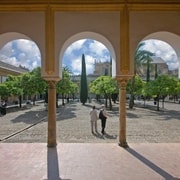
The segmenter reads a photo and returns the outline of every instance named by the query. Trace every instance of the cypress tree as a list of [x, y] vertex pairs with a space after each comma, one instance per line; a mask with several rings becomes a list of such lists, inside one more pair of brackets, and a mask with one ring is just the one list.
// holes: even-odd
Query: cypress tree
[[87, 82], [86, 71], [85, 57], [83, 53], [82, 56], [82, 66], [81, 75], [81, 79], [80, 94], [80, 100], [83, 105], [87, 102], [88, 94]]

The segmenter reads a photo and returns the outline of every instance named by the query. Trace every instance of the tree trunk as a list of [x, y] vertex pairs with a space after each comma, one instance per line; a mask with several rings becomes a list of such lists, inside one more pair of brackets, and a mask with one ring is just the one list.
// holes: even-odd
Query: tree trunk
[[131, 80], [131, 87], [130, 94], [129, 107], [131, 109], [133, 109], [134, 103], [134, 93], [133, 95], [134, 91], [135, 79], [135, 75]]
[[19, 96], [19, 106], [21, 109], [22, 105], [22, 96]]
[[112, 104], [111, 99], [111, 95], [109, 95], [109, 105], [111, 111], [112, 109]]
[[157, 111], [159, 111], [159, 94], [157, 97]]

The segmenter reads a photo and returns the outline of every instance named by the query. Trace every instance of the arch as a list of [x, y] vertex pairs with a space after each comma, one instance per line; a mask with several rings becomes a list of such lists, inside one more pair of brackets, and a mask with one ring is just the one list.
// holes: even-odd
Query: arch
[[173, 33], [164, 31], [159, 31], [161, 32], [155, 32], [146, 36], [143, 40], [154, 39], [160, 40], [165, 42], [169, 44], [174, 50], [177, 56], [177, 61], [179, 61], [178, 77], [180, 78], [180, 50], [179, 52], [180, 46], [180, 36]]
[[74, 42], [81, 39], [93, 39], [98, 41], [102, 43], [106, 46], [110, 53], [112, 60], [112, 74], [113, 72], [112, 76], [115, 77], [116, 73], [116, 57], [114, 49], [112, 45], [109, 40], [102, 35], [94, 32], [83, 32], [76, 34], [72, 36], [68, 39], [67, 39], [63, 45], [63, 47], [61, 49], [59, 57], [60, 61], [60, 77], [61, 75], [61, 68], [63, 55], [65, 51], [68, 47], [70, 45]]
[[0, 49], [4, 47], [3, 46], [12, 41], [19, 40], [23, 40], [21, 39], [33, 42], [37, 48], [39, 52], [40, 58], [40, 62], [42, 65], [42, 59], [40, 50], [36, 42], [34, 41], [29, 37], [27, 35], [15, 32], [9, 32], [1, 34], [0, 35]]
[[0, 44], [0, 49], [7, 43], [10, 41], [12, 41], [18, 39], [25, 39], [33, 41], [29, 38], [29, 37], [23, 34], [22, 34], [15, 32], [10, 32], [2, 34], [0, 36], [0, 41], [1, 39]]

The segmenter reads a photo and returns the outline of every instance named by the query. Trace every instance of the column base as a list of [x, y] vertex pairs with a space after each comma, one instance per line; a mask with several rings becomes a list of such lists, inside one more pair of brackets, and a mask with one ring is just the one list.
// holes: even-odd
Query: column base
[[127, 143], [128, 142], [123, 142], [121, 143], [120, 141], [118, 145], [121, 147], [126, 148], [128, 148], [129, 147]]
[[57, 145], [57, 143], [48, 143], [47, 146], [48, 147], [52, 148], [50, 147], [56, 147]]

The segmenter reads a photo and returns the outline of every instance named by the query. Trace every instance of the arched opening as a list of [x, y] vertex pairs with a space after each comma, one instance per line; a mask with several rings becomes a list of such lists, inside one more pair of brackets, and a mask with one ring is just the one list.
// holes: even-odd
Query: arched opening
[[112, 77], [115, 77], [116, 75], [116, 58], [114, 49], [112, 45], [105, 37], [100, 34], [92, 32], [83, 32], [76, 34], [68, 39], [64, 44], [60, 52], [60, 69], [62, 69], [62, 62], [64, 53], [66, 50], [72, 43], [81, 39], [93, 39], [100, 42], [104, 45], [106, 46], [109, 51], [111, 57], [112, 65]]
[[[109, 51], [103, 44], [98, 41], [90, 39], [82, 39], [77, 41], [76, 41], [69, 46], [66, 50], [63, 57], [63, 62], [62, 62], [64, 67], [66, 66], [71, 71], [73, 75], [80, 75], [81, 67], [82, 54], [86, 55], [85, 56], [86, 64], [86, 74], [89, 75], [99, 75], [104, 74], [102, 68], [100, 72], [94, 72], [96, 71], [96, 67], [98, 63], [102, 63], [109, 62], [109, 65], [110, 66], [111, 58]], [[111, 71], [109, 67], [106, 74], [111, 75]]]
[[[85, 56], [86, 64], [87, 79], [88, 83], [93, 81], [98, 77], [105, 74], [100, 71], [99, 73], [95, 73], [95, 66], [98, 61], [103, 63], [108, 62], [110, 67], [113, 68], [109, 70], [107, 75], [112, 75], [111, 71], [115, 77], [116, 72], [112, 70], [115, 69], [115, 53], [113, 48], [110, 42], [106, 38], [99, 34], [90, 32], [84, 32], [75, 35], [67, 40], [64, 44], [61, 50], [60, 55], [60, 62], [61, 66], [65, 66], [69, 63], [67, 58], [69, 57], [74, 64], [69, 66], [69, 70], [73, 73], [78, 76], [80, 82], [82, 52]], [[91, 94], [88, 91], [88, 97], [87, 102], [84, 107], [79, 101], [79, 93], [77, 99], [73, 102], [72, 98], [71, 104], [66, 106], [65, 111], [57, 118], [59, 122], [57, 128], [58, 128], [57, 135], [58, 133], [58, 138], [62, 143], [65, 136], [69, 136], [69, 142], [77, 142], [78, 139], [85, 142], [90, 142], [91, 138], [97, 140], [102, 137], [100, 133], [101, 129], [100, 121], [96, 122], [100, 125], [98, 125], [99, 135], [97, 132], [97, 137], [92, 135], [90, 130], [89, 113], [90, 110], [93, 105], [96, 105], [97, 111], [98, 113], [102, 103], [96, 101], [96, 96]], [[117, 139], [117, 126], [115, 126], [115, 131], [111, 130], [109, 133], [113, 136], [108, 136], [113, 139]], [[70, 122], [68, 126], [73, 126], [75, 133], [71, 133], [71, 128], [67, 129], [65, 133], [63, 127], [67, 126], [67, 122]], [[101, 45], [100, 51], [107, 51], [102, 53], [95, 51], [98, 51], [97, 47], [90, 49], [95, 44]], [[72, 56], [73, 52], [72, 53], [72, 48], [77, 49], [79, 54], [75, 56], [77, 57]], [[88, 137], [88, 139], [80, 138], [78, 132], [82, 132], [83, 136]], [[66, 52], [72, 55], [71, 56], [65, 57]], [[77, 123], [77, 126], [74, 126], [74, 123]], [[86, 50], [87, 47], [91, 50]], [[106, 54], [104, 58], [103, 53]], [[82, 51], [78, 50], [82, 48]], [[74, 71], [72, 68], [74, 65]], [[88, 66], [92, 66], [89, 69]], [[110, 65], [112, 61], [112, 66]], [[78, 66], [78, 69], [75, 67]], [[61, 67], [60, 71], [63, 68]], [[81, 108], [81, 111], [78, 109]], [[84, 46], [84, 51], [83, 49]], [[61, 99], [61, 94], [60, 97]]]
[[175, 58], [174, 61], [177, 61], [176, 65], [178, 65], [178, 78], [180, 78], [180, 50], [179, 52], [180, 46], [180, 36], [173, 33], [164, 31], [159, 31], [161, 32], [156, 32], [148, 35], [142, 40], [144, 41], [150, 39], [158, 40], [163, 41], [170, 45], [175, 52], [175, 56], [178, 56], [173, 58]]
[[35, 68], [36, 67], [40, 67], [41, 65], [41, 56], [40, 51], [36, 43], [33, 41], [27, 36], [26, 35], [14, 32], [8, 32], [10, 33], [1, 34], [0, 37], [1, 41], [0, 42], [0, 46], [1, 50], [0, 51], [1, 57], [1, 61], [9, 63], [16, 66], [23, 66], [28, 69], [31, 70]]
[[[142, 41], [141, 42], [140, 44], [142, 44], [139, 50], [145, 53], [149, 53], [150, 59], [151, 57], [149, 77], [150, 79], [154, 79], [155, 78], [155, 74], [158, 75], [166, 74], [171, 75], [177, 76], [178, 78], [178, 74], [179, 64], [177, 55], [174, 49], [167, 43], [163, 41], [155, 39], [150, 39]], [[138, 61], [138, 59], [135, 58], [136, 69], [139, 69], [140, 74], [139, 74], [142, 78], [146, 79], [147, 74], [146, 73], [146, 69], [144, 63], [145, 65], [145, 60], [141, 59], [140, 58], [138, 63], [136, 60]], [[136, 66], [140, 65], [139, 66], [139, 67]]]
[[[138, 47], [141, 50], [142, 54], [144, 49], [145, 53], [149, 52], [149, 56], [151, 60], [150, 64], [152, 65], [152, 69], [150, 69], [150, 79], [147, 83], [146, 75], [147, 69], [147, 64], [144, 63], [144, 67], [141, 65], [139, 65], [142, 71], [141, 72], [142, 74], [139, 73], [140, 78], [137, 79], [139, 92], [136, 88], [134, 88], [137, 93], [140, 93], [135, 95], [135, 108], [140, 108], [142, 112], [144, 121], [139, 122], [139, 129], [144, 129], [140, 133], [136, 132], [133, 134], [143, 133], [145, 142], [147, 138], [149, 142], [161, 141], [153, 135], [162, 133], [168, 128], [167, 127], [167, 121], [163, 120], [169, 120], [175, 116], [178, 116], [179, 111], [177, 109], [179, 104], [178, 99], [169, 101], [169, 95], [172, 95], [171, 92], [174, 93], [173, 89], [175, 89], [173, 84], [169, 83], [168, 78], [163, 78], [163, 74], [167, 77], [171, 78], [171, 74], [178, 81], [179, 58], [178, 59], [179, 53], [178, 48], [180, 45], [179, 36], [168, 32], [160, 32], [156, 33], [153, 33], [144, 38], [139, 44]], [[149, 127], [153, 126], [154, 124], [158, 128], [151, 131]], [[168, 129], [166, 134], [163, 136], [167, 138], [168, 134], [173, 133]], [[157, 69], [156, 69], [158, 73], [156, 78], [155, 73], [155, 64]], [[144, 82], [140, 86], [140, 79]], [[156, 81], [157, 77], [161, 77], [162, 74], [162, 78], [160, 78]], [[147, 112], [152, 115], [146, 116]], [[140, 45], [141, 43], [145, 43], [141, 46]], [[143, 90], [143, 84], [145, 88]], [[168, 89], [172, 89], [169, 92]], [[168, 115], [168, 118], [164, 115]], [[171, 80], [174, 81], [173, 77]], [[139, 58], [141, 62], [142, 59]], [[174, 113], [169, 113], [172, 111]], [[146, 109], [146, 111], [143, 110]]]
[[[14, 32], [8, 32], [10, 33], [1, 34], [0, 37], [0, 48], [1, 46], [0, 53], [0, 83], [4, 83], [9, 75], [15, 76], [19, 76], [19, 78], [22, 74], [26, 74], [33, 71], [35, 69], [41, 67], [41, 56], [40, 51], [35, 42], [34, 42], [27, 36], [26, 35]], [[33, 99], [33, 96], [25, 94], [21, 93], [24, 97], [23, 99], [19, 100], [18, 89], [17, 91], [11, 92], [12, 96], [9, 95], [7, 98], [8, 104], [9, 105], [19, 104], [21, 107], [21, 105], [20, 101], [24, 99], [25, 100], [30, 100], [27, 98]], [[36, 93], [38, 94], [38, 98], [40, 98], [41, 94]]]

